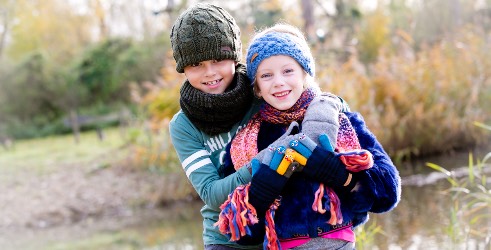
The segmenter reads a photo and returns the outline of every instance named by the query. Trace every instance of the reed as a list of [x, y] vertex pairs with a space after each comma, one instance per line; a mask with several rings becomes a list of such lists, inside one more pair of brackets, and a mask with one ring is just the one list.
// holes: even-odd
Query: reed
[[[427, 163], [428, 167], [445, 174], [450, 185], [448, 189], [444, 190], [443, 194], [450, 197], [452, 205], [449, 209], [449, 220], [447, 225], [442, 232], [449, 236], [455, 246], [463, 246], [467, 249], [477, 242], [485, 249], [489, 249], [491, 246], [491, 184], [488, 177], [491, 172], [491, 151], [481, 159], [476, 159], [471, 152], [469, 155], [468, 170], [468, 174], [466, 178], [458, 178], [454, 176], [452, 172], [434, 163]], [[491, 127], [485, 125], [477, 122], [476, 125], [491, 131]]]

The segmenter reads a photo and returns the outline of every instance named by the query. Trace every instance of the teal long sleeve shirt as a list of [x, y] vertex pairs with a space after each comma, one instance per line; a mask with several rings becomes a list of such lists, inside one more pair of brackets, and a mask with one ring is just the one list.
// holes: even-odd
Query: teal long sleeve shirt
[[246, 114], [241, 121], [234, 125], [230, 131], [213, 136], [208, 135], [194, 126], [187, 116], [181, 111], [175, 114], [170, 123], [169, 129], [172, 142], [185, 173], [190, 182], [198, 194], [205, 204], [201, 210], [203, 221], [203, 239], [205, 245], [214, 244], [222, 244], [245, 249], [254, 249], [258, 247], [251, 246], [241, 246], [233, 242], [219, 232], [218, 228], [213, 225], [218, 219], [220, 211], [219, 206], [223, 204], [231, 192], [238, 186], [250, 182], [252, 177], [247, 168], [241, 168], [236, 172], [224, 178], [221, 178], [218, 171], [223, 162], [227, 146], [239, 130], [244, 127], [252, 116], [259, 108], [259, 103], [255, 102]]

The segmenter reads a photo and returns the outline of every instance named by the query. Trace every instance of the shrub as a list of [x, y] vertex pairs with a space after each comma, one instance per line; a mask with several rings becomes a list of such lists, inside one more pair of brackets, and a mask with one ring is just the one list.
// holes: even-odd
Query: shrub
[[179, 90], [183, 79], [170, 66], [162, 68], [162, 72], [164, 76], [162, 81], [158, 83], [145, 82], [141, 85], [133, 84], [131, 94], [134, 102], [138, 103], [139, 110], [137, 119], [132, 132], [133, 152], [133, 165], [144, 168], [148, 168], [160, 171], [172, 171], [180, 168], [180, 164], [175, 151], [171, 143], [168, 127], [170, 118], [180, 110], [179, 101]]
[[443, 41], [435, 46], [415, 54], [412, 50], [389, 54], [386, 49], [376, 63], [370, 65], [366, 68], [360, 63], [355, 55], [347, 62], [319, 73], [319, 81], [323, 89], [336, 93], [345, 99], [354, 111], [358, 111], [363, 114], [371, 130], [375, 133], [390, 155], [400, 158], [416, 155], [425, 155], [444, 152], [483, 143], [486, 139], [482, 130], [478, 130], [472, 125], [472, 121], [487, 122], [491, 117], [489, 98], [491, 91], [491, 45], [472, 32], [463, 32], [459, 41]]
[[[449, 209], [449, 221], [447, 226], [444, 231], [451, 239], [455, 245], [464, 244], [469, 248], [469, 242], [473, 240], [489, 247], [491, 243], [490, 239], [491, 229], [489, 226], [491, 219], [490, 215], [491, 209], [491, 186], [488, 180], [490, 171], [491, 152], [476, 162], [472, 154], [469, 154], [468, 174], [467, 178], [458, 178], [454, 176], [452, 172], [438, 165], [431, 163], [427, 163], [427, 166], [445, 174], [451, 186], [443, 193], [451, 198], [452, 205]], [[476, 122], [476, 125], [491, 131], [491, 127]]]

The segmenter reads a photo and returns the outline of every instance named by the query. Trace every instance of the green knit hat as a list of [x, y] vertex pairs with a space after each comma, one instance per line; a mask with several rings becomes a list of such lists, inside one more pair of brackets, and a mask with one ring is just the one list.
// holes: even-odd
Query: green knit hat
[[242, 46], [240, 38], [240, 30], [232, 16], [222, 8], [211, 4], [203, 3], [199, 3], [185, 10], [176, 20], [172, 28], [170, 36], [173, 51], [173, 55], [177, 63], [176, 68], [177, 72], [183, 73], [186, 66], [208, 60], [218, 60], [231, 59], [239, 62], [242, 56]]

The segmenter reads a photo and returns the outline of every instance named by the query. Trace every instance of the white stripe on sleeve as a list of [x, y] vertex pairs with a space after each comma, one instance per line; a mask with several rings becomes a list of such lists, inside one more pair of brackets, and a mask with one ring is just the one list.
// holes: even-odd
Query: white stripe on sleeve
[[182, 164], [183, 169], [186, 169], [190, 163], [191, 163], [195, 160], [203, 156], [209, 156], [209, 153], [205, 150], [200, 150], [190, 156], [183, 161]]
[[200, 161], [195, 164], [192, 165], [187, 169], [186, 173], [186, 175], [189, 179], [190, 174], [201, 167], [207, 164], [212, 164], [211, 160], [208, 158], [206, 158]]

